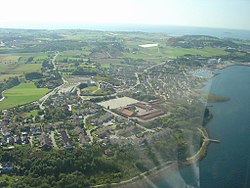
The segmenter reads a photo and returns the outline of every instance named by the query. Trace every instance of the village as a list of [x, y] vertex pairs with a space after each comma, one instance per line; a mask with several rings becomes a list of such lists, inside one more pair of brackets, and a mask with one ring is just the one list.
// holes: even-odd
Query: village
[[[201, 148], [202, 135], [199, 128], [203, 126], [210, 120], [212, 116], [207, 107], [207, 93], [202, 93], [201, 89], [208, 80], [217, 74], [216, 70], [233, 62], [227, 51], [222, 49], [216, 48], [218, 55], [211, 55], [210, 48], [185, 48], [179, 45], [187, 44], [178, 42], [179, 37], [173, 38], [156, 36], [149, 41], [140, 37], [145, 36], [139, 33], [127, 40], [125, 34], [110, 37], [108, 32], [100, 37], [87, 37], [83, 40], [69, 41], [53, 40], [49, 45], [45, 44], [47, 51], [40, 54], [41, 48], [30, 48], [30, 50], [38, 50], [39, 54], [28, 54], [24, 57], [18, 56], [13, 59], [8, 66], [4, 63], [7, 72], [12, 67], [19, 68], [21, 72], [15, 72], [15, 68], [11, 73], [18, 76], [1, 83], [0, 144], [1, 155], [0, 168], [0, 174], [14, 174], [21, 177], [27, 173], [31, 178], [50, 173], [54, 169], [55, 178], [76, 172], [86, 174], [82, 179], [90, 179], [89, 185], [96, 185], [100, 174], [108, 174], [99, 181], [104, 183], [106, 178], [113, 176], [114, 181], [120, 181], [121, 177], [125, 179], [149, 170], [164, 162], [177, 160], [184, 161]], [[11, 93], [24, 95], [16, 101]], [[96, 178], [91, 179], [88, 173], [96, 173]], [[28, 66], [35, 69], [26, 70]], [[204, 119], [204, 110], [206, 110], [206, 116]], [[7, 74], [2, 74], [4, 79]], [[26, 68], [24, 73], [22, 67]], [[198, 46], [201, 41], [197, 41]], [[72, 167], [72, 172], [68, 171]], [[181, 40], [189, 40], [185, 38]]]
[[[90, 146], [94, 143], [99, 143], [103, 145], [112, 145], [117, 144], [121, 146], [131, 144], [140, 145], [146, 142], [150, 143], [152, 139], [157, 139], [164, 135], [171, 133], [171, 129], [159, 126], [151, 128], [145, 125], [159, 118], [167, 116], [172, 113], [165, 105], [179, 99], [185, 100], [187, 104], [191, 104], [194, 99], [195, 93], [194, 89], [199, 88], [207, 77], [198, 76], [194, 73], [207, 71], [209, 66], [216, 64], [217, 60], [212, 63], [210, 59], [202, 59], [209, 62], [201, 70], [201, 66], [179, 66], [178, 63], [183, 62], [193, 62], [194, 59], [185, 58], [172, 60], [165, 63], [152, 66], [147, 65], [143, 69], [142, 66], [132, 69], [119, 66], [119, 78], [112, 74], [112, 70], [115, 74], [116, 67], [112, 67], [106, 72], [113, 76], [113, 82], [103, 81], [94, 82], [92, 77], [87, 77], [79, 82], [79, 79], [64, 80], [64, 84], [55, 89], [51, 94], [41, 100], [23, 107], [22, 111], [36, 111], [35, 117], [17, 118], [15, 112], [10, 110], [4, 110], [0, 122], [1, 138], [0, 145], [5, 150], [11, 150], [22, 145], [28, 145], [34, 148], [45, 150], [50, 150], [54, 148], [67, 149]], [[85, 86], [82, 88], [95, 87], [99, 90], [113, 92], [102, 93], [97, 95], [89, 93], [85, 90], [78, 87], [79, 83]], [[139, 72], [140, 68], [144, 70]]]

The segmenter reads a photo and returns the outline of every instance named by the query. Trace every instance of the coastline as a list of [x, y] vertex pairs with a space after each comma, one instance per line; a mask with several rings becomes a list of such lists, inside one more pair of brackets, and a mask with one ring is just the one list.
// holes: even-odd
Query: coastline
[[217, 65], [216, 64], [216, 68], [220, 69], [220, 70], [233, 66], [246, 66], [250, 67], [250, 62], [244, 62], [246, 63], [242, 62], [237, 62], [231, 61], [233, 62], [227, 62], [223, 64]]
[[193, 156], [189, 157], [184, 161], [168, 161], [164, 163], [138, 175], [127, 180], [122, 181], [118, 183], [103, 184], [99, 185], [89, 186], [93, 188], [110, 187], [120, 188], [125, 188], [129, 186], [130, 188], [147, 187], [147, 185], [153, 184], [152, 182], [157, 181], [155, 180], [160, 179], [164, 176], [169, 175], [173, 173], [173, 171], [177, 171], [181, 168], [192, 164], [196, 162], [201, 160], [202, 158], [206, 156], [208, 146], [210, 142], [207, 130], [204, 128], [198, 128], [198, 129], [201, 133], [203, 140], [202, 144], [200, 148]]
[[[173, 171], [178, 171], [179, 169], [180, 168], [191, 165], [201, 160], [206, 156], [209, 144], [214, 141], [209, 139], [209, 135], [206, 129], [204, 127], [202, 128], [198, 128], [198, 129], [201, 133], [203, 142], [200, 148], [194, 155], [189, 157], [184, 161], [168, 161], [160, 165], [138, 175], [127, 180], [122, 181], [118, 183], [103, 184], [99, 185], [89, 186], [94, 188], [109, 187], [113, 187], [117, 188], [120, 187], [125, 188], [128, 186], [132, 188], [144, 187], [148, 187], [146, 186], [152, 184], [156, 179], [160, 179], [163, 175], [165, 176], [173, 173]], [[215, 67], [221, 70], [231, 66], [250, 66], [250, 62], [249, 64], [240, 63], [236, 64], [230, 63], [229, 65], [228, 63], [220, 67]], [[212, 98], [216, 98], [217, 99], [212, 102], [225, 102], [231, 99], [225, 96], [221, 96], [213, 95]], [[219, 75], [219, 73], [215, 74], [214, 73], [211, 77], [206, 79], [206, 81], [201, 84], [202, 87], [205, 86], [207, 81]]]

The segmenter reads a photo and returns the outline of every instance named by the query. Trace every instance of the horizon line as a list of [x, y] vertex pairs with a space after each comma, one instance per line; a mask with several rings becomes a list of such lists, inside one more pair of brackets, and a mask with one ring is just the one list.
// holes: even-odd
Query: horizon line
[[[131, 28], [125, 28], [128, 26], [136, 26], [136, 29], [133, 31], [142, 31], [137, 29], [143, 26], [145, 26], [150, 27], [148, 26], [157, 27], [180, 27], [191, 28], [208, 29], [227, 30], [246, 31], [250, 31], [250, 29], [242, 28], [234, 28], [206, 26], [201, 26], [181, 25], [160, 24], [144, 23], [94, 23], [65, 23], [67, 24], [59, 23], [43, 23], [41, 24], [34, 24], [12, 25], [0, 26], [0, 29], [14, 29], [35, 30], [95, 30], [104, 31], [102, 30], [111, 31], [113, 30], [110, 28], [96, 28], [98, 27], [106, 27], [110, 26], [117, 27], [122, 27], [120, 28], [121, 30], [119, 31], [123, 31], [123, 29], [128, 29], [132, 32]], [[115, 32], [119, 30], [119, 28], [115, 28]], [[95, 27], [95, 28], [91, 28], [91, 27]], [[87, 27], [85, 28], [82, 27]]]

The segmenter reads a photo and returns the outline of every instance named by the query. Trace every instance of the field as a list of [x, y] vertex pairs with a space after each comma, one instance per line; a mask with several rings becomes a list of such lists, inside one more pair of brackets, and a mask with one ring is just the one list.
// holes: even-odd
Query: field
[[28, 103], [35, 101], [39, 99], [48, 92], [49, 92], [49, 89], [45, 88], [36, 88], [36, 87], [33, 82], [28, 82], [30, 83], [22, 83], [19, 85], [7, 90], [4, 92], [4, 96], [7, 97], [1, 102], [0, 103], [0, 109], [6, 109], [14, 107], [20, 105]]
[[[42, 54], [36, 53], [38, 54], [18, 54], [14, 55], [10, 54], [6, 55], [0, 55], [0, 82], [11, 77], [20, 76], [24, 74], [24, 73], [33, 72], [40, 72], [41, 70], [42, 65], [41, 64], [42, 61], [48, 58], [48, 55], [46, 54], [40, 53]], [[29, 57], [34, 57], [33, 61], [28, 63], [27, 62], [27, 61]]]
[[199, 55], [207, 57], [214, 56], [221, 56], [229, 54], [223, 50], [225, 49], [219, 48], [206, 47], [204, 48], [199, 49], [195, 48], [170, 48], [163, 52], [165, 54], [170, 57], [175, 57], [184, 55], [188, 54], [193, 55]]
[[99, 103], [98, 104], [106, 108], [113, 109], [115, 109], [127, 106], [128, 105], [133, 104], [138, 102], [140, 101], [127, 97], [123, 97], [121, 98], [113, 99]]
[[137, 54], [128, 53], [124, 53], [124, 56], [127, 58], [134, 58], [149, 59], [159, 57], [167, 58], [170, 57], [175, 57], [189, 54], [192, 55], [199, 55], [207, 57], [216, 56], [221, 56], [229, 54], [221, 48], [217, 48], [207, 47], [199, 49], [197, 48], [177, 48], [169, 47], [165, 48], [161, 48], [160, 47], [159, 52], [157, 47], [154, 47], [150, 48], [140, 48], [139, 52], [135, 53]]

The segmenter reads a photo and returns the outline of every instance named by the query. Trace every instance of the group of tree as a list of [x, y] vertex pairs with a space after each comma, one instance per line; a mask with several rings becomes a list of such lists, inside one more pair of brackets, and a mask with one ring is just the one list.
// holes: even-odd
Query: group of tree
[[25, 76], [26, 80], [41, 79], [43, 76], [43, 74], [39, 72], [29, 72], [31, 73], [26, 73]]
[[20, 84], [19, 78], [17, 77], [12, 77], [8, 79], [4, 82], [0, 82], [0, 97], [2, 93], [2, 92], [7, 89], [9, 89]]
[[79, 68], [77, 69], [72, 72], [72, 75], [83, 75], [86, 76], [84, 75], [91, 76], [96, 76], [97, 74], [98, 73], [94, 70], [89, 69], [85, 68]]

